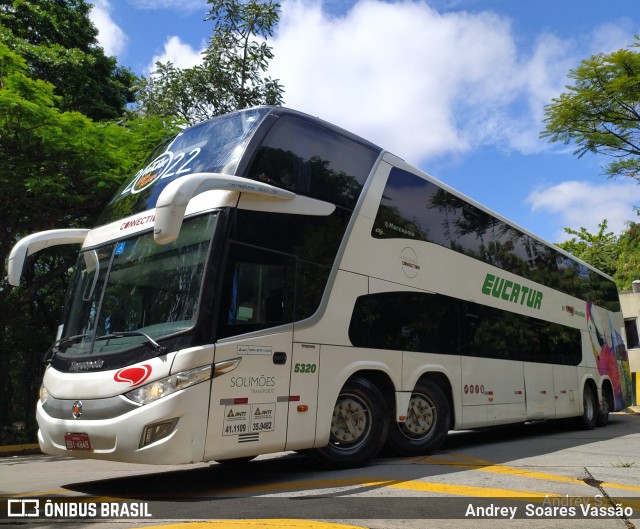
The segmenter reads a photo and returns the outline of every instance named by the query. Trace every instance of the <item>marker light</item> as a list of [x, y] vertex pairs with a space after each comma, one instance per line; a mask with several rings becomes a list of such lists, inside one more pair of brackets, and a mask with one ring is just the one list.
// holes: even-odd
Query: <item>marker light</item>
[[148, 404], [169, 395], [199, 383], [211, 379], [212, 367], [213, 366], [209, 365], [181, 372], [145, 385], [125, 393], [126, 397], [135, 402], [142, 405]]

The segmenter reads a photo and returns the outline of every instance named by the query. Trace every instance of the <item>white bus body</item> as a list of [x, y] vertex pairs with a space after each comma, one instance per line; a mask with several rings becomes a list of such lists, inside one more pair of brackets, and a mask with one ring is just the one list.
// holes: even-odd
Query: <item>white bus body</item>
[[23, 239], [12, 252], [10, 281], [17, 284], [26, 256], [50, 244], [82, 243], [58, 339], [49, 353], [37, 413], [40, 445], [44, 453], [140, 463], [170, 464], [243, 458], [280, 451], [312, 449], [320, 460], [335, 467], [365, 464], [387, 443], [399, 454], [424, 454], [439, 448], [449, 430], [577, 416], [587, 428], [606, 424], [608, 413], [630, 404], [630, 379], [627, 353], [622, 338], [623, 321], [614, 281], [379, 148], [318, 119], [281, 108], [261, 107], [224, 116], [188, 129], [157, 149], [143, 168], [118, 191], [96, 228], [89, 231], [55, 231]]

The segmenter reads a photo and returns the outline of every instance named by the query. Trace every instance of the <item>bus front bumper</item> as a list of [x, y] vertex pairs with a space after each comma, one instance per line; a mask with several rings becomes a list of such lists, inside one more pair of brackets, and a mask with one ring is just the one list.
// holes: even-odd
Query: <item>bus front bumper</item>
[[210, 383], [201, 383], [137, 408], [117, 417], [97, 420], [73, 419], [73, 410], [69, 409], [69, 419], [56, 418], [49, 415], [38, 401], [36, 416], [39, 427], [38, 442], [43, 453], [62, 456], [147, 464], [183, 464], [203, 461], [210, 393]]

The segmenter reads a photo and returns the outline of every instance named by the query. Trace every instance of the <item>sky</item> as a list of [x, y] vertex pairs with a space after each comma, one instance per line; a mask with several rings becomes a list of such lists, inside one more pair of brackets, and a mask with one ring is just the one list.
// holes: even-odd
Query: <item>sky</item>
[[[640, 221], [634, 207], [640, 205], [640, 185], [628, 179], [607, 179], [603, 170], [609, 159], [589, 153], [578, 159], [571, 145], [552, 144], [538, 136], [543, 129], [544, 108], [569, 85], [568, 72], [594, 53], [608, 53], [632, 45], [640, 30], [640, 0], [433, 0], [411, 1], [349, 0], [282, 0], [279, 24], [270, 43], [275, 54], [267, 74], [285, 86], [284, 105], [332, 122], [375, 143], [550, 242], [566, 241], [565, 227], [597, 233], [599, 224], [607, 218], [609, 231], [619, 235], [629, 221]], [[212, 32], [212, 23], [205, 20], [208, 9], [206, 0], [87, 0], [94, 4], [91, 17], [99, 32], [98, 40], [108, 54], [118, 57], [118, 63], [139, 75], [149, 75], [156, 61], [170, 61], [183, 69], [197, 64]]]

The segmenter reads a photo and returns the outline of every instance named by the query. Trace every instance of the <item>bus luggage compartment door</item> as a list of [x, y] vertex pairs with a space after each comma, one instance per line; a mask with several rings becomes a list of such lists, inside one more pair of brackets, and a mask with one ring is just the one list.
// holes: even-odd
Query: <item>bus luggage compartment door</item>
[[246, 338], [216, 345], [215, 364], [235, 358], [240, 358], [238, 366], [233, 370], [216, 377], [212, 382], [211, 400], [204, 459], [227, 459], [280, 451], [285, 448], [289, 402], [289, 391], [292, 351], [292, 332], [282, 332], [259, 337]]

